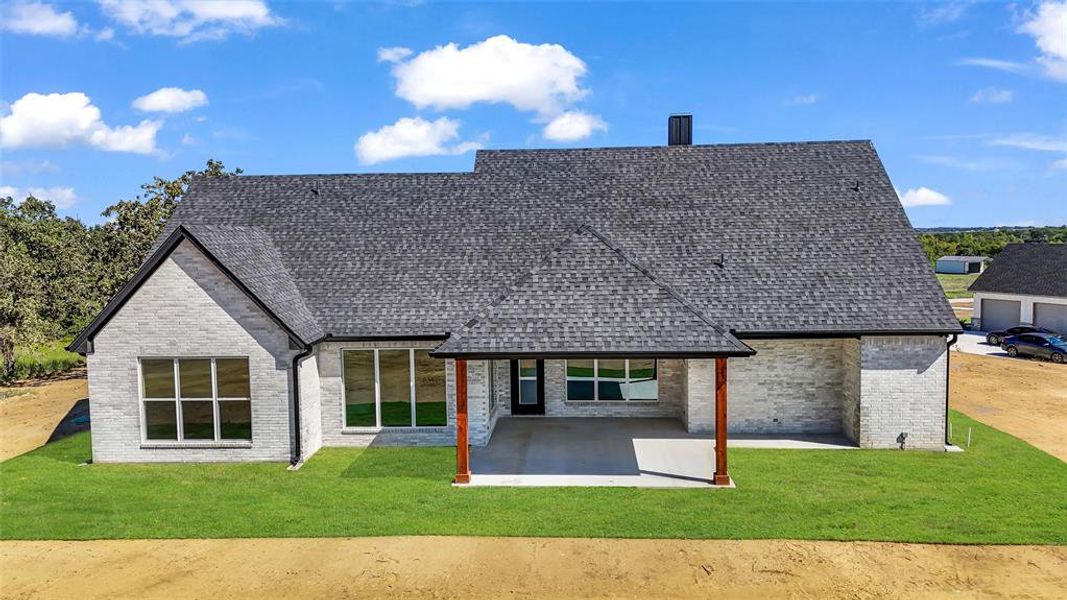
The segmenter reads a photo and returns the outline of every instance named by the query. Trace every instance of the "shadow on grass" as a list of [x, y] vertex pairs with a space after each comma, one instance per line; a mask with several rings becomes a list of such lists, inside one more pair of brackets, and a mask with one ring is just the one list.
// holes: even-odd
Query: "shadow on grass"
[[342, 471], [340, 477], [348, 479], [369, 479], [374, 478], [405, 479], [416, 479], [442, 483], [450, 483], [454, 473], [455, 450], [451, 448], [400, 448], [372, 447], [362, 450]]
[[46, 444], [52, 443], [71, 436], [78, 433], [90, 430], [90, 410], [88, 398], [83, 398], [75, 403], [57, 425], [47, 440]]

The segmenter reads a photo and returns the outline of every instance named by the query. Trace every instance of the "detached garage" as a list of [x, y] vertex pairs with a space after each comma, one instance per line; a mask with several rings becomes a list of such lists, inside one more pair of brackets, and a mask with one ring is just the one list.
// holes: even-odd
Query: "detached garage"
[[1067, 335], [1067, 245], [1027, 243], [1008, 245], [969, 288], [974, 294], [974, 326], [983, 331], [996, 331], [1019, 325], [1033, 325], [1047, 328]]

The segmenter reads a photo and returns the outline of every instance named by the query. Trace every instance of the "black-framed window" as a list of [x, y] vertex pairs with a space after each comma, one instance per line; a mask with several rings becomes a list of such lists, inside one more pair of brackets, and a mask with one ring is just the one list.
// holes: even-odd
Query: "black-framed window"
[[344, 427], [400, 427], [443, 426], [447, 424], [445, 365], [443, 360], [431, 358], [428, 350], [383, 348], [379, 349], [347, 349], [342, 351], [344, 402]]
[[141, 358], [139, 362], [142, 410], [142, 435], [146, 441], [252, 441], [250, 377], [247, 357], [179, 357], [175, 358]]
[[640, 359], [604, 358], [602, 359], [568, 359], [565, 364], [567, 391], [567, 400], [572, 401], [659, 401], [658, 363], [657, 359]]

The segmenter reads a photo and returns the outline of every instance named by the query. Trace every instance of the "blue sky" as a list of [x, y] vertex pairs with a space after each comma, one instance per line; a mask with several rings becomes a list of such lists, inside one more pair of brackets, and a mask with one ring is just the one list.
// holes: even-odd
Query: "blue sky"
[[64, 2], [4, 2], [0, 48], [0, 140], [3, 168], [0, 193], [22, 196], [29, 190], [56, 201], [61, 213], [97, 223], [106, 205], [133, 196], [155, 175], [171, 177], [214, 158], [253, 174], [470, 170], [476, 147], [495, 148], [663, 145], [666, 116], [674, 111], [694, 113], [694, 143], [872, 138], [915, 226], [1067, 224], [1067, 2], [1000, 3], [660, 4], [586, 4], [285, 3], [244, 0], [223, 4], [191, 0]]

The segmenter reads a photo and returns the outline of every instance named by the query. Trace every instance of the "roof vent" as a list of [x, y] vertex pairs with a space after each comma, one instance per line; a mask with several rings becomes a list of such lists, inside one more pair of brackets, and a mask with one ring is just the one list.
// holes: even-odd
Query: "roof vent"
[[685, 113], [670, 115], [668, 122], [668, 145], [672, 146], [692, 144], [692, 114]]

